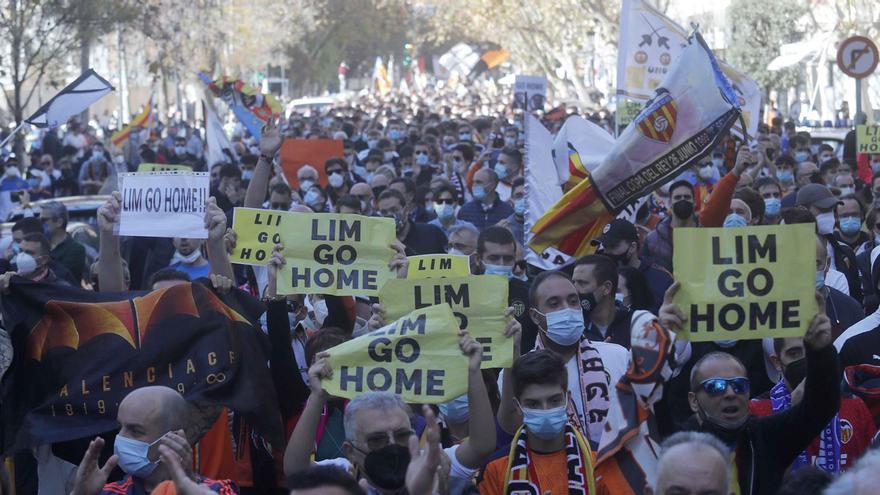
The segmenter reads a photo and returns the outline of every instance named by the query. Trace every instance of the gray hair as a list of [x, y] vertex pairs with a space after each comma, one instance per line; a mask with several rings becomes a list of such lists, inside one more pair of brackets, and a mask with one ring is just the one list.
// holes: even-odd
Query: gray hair
[[41, 205], [42, 208], [49, 211], [53, 218], [58, 218], [62, 219], [65, 227], [66, 227], [69, 219], [68, 211], [65, 205], [58, 201], [51, 201]]
[[857, 481], [868, 471], [880, 469], [880, 450], [873, 448], [865, 452], [850, 469], [833, 481], [824, 491], [822, 495], [850, 495], [859, 493]]
[[344, 427], [346, 440], [351, 441], [356, 439], [356, 417], [364, 410], [368, 410], [391, 411], [397, 409], [401, 410], [406, 413], [408, 417], [412, 416], [411, 408], [397, 395], [389, 392], [382, 392], [370, 391], [357, 396], [349, 402], [345, 409], [344, 416]]
[[450, 228], [448, 233], [448, 237], [449, 237], [462, 231], [466, 231], [472, 233], [475, 238], [479, 237], [479, 231], [476, 227], [471, 224], [459, 224], [461, 225], [456, 225]]
[[701, 446], [717, 453], [720, 455], [725, 466], [725, 476], [724, 483], [726, 487], [730, 486], [731, 477], [730, 466], [729, 462], [731, 451], [723, 442], [713, 435], [706, 433], [694, 431], [683, 431], [674, 434], [666, 439], [661, 445], [661, 452], [658, 460], [657, 469], [657, 479], [655, 483], [659, 482], [660, 474], [664, 469], [666, 463], [664, 461], [668, 452], [677, 446], [682, 445]]

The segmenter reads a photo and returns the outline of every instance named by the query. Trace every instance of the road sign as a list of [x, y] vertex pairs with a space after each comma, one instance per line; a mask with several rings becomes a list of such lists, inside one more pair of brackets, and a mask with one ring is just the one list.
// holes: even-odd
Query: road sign
[[837, 63], [842, 72], [851, 77], [858, 79], [862, 79], [873, 73], [877, 66], [880, 59], [880, 52], [874, 42], [868, 38], [861, 36], [853, 36], [845, 40], [840, 44], [837, 55]]

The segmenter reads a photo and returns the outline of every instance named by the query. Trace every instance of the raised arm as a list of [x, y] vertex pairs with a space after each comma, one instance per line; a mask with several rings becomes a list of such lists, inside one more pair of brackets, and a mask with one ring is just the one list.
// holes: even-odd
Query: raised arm
[[328, 399], [328, 395], [323, 388], [321, 381], [330, 377], [332, 371], [329, 362], [329, 354], [324, 351], [315, 355], [315, 361], [308, 371], [311, 392], [304, 409], [286, 447], [283, 460], [283, 469], [286, 476], [308, 468], [311, 464], [310, 457], [315, 447], [316, 433], [321, 415]]
[[121, 197], [120, 192], [113, 192], [107, 202], [99, 208], [97, 215], [99, 230], [99, 257], [97, 263], [97, 270], [99, 292], [120, 292], [125, 290], [122, 259], [119, 238], [114, 231], [119, 221]]
[[477, 469], [484, 465], [489, 456], [495, 451], [497, 441], [491, 406], [481, 372], [482, 352], [482, 346], [471, 337], [467, 331], [463, 330], [459, 332], [461, 337], [459, 344], [462, 352], [468, 359], [468, 402], [469, 406], [468, 425], [469, 437], [460, 445], [456, 451], [457, 460], [466, 468]]
[[225, 213], [217, 205], [214, 197], [210, 197], [207, 202], [205, 214], [205, 226], [208, 231], [208, 239], [206, 245], [211, 268], [211, 273], [221, 275], [235, 281], [235, 275], [227, 252], [225, 239], [227, 222]]
[[280, 148], [282, 141], [282, 137], [276, 121], [271, 119], [262, 129], [260, 139], [260, 156], [249, 184], [245, 196], [243, 206], [251, 208], [261, 208], [266, 197], [272, 169], [272, 160]]
[[[521, 413], [514, 404], [514, 396], [512, 379], [511, 374], [512, 366], [504, 369], [503, 368], [500, 406], [497, 413], [497, 420], [502, 429], [509, 434], [513, 435], [521, 424], [523, 419]], [[520, 355], [521, 343], [521, 325], [514, 319], [509, 323], [505, 333], [507, 337], [514, 339], [514, 348], [513, 355], [515, 360]], [[507, 312], [508, 316], [513, 314], [513, 308], [508, 308]]]

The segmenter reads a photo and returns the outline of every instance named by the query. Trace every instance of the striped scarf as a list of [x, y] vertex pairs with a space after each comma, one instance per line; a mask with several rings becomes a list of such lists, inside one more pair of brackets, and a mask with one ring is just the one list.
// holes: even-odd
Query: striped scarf
[[[592, 451], [580, 431], [569, 422], [565, 428], [565, 442], [566, 458], [568, 463], [569, 495], [596, 495], [596, 489], [594, 476]], [[527, 430], [522, 425], [514, 436], [508, 458], [508, 465], [505, 478], [505, 495], [541, 495], [545, 494], [540, 485], [540, 479], [530, 479], [529, 458], [529, 450], [527, 444]]]
[[[839, 411], [821, 432], [819, 439], [819, 451], [816, 466], [832, 475], [840, 473], [840, 453], [841, 449]], [[785, 384], [784, 380], [780, 380], [770, 391], [771, 406], [774, 413], [786, 410], [791, 407], [791, 393]], [[802, 451], [793, 463], [793, 471], [810, 463], [807, 451]]]

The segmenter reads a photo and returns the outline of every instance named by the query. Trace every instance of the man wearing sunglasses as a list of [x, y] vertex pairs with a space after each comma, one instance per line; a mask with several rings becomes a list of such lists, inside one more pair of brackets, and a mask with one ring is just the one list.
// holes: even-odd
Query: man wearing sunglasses
[[[711, 433], [723, 441], [735, 451], [737, 494], [764, 494], [775, 493], [790, 465], [828, 423], [838, 410], [840, 401], [839, 385], [841, 378], [836, 352], [832, 345], [831, 322], [823, 310], [812, 319], [804, 338], [806, 362], [806, 381], [802, 400], [785, 411], [764, 418], [750, 417], [748, 405], [750, 386], [746, 368], [735, 356], [722, 352], [712, 352], [698, 359], [691, 372], [688, 398], [691, 409], [694, 413], [683, 429]], [[680, 285], [676, 282], [670, 289], [660, 311], [660, 321], [664, 327], [676, 330], [683, 328], [685, 318], [680, 307], [672, 302], [672, 297]], [[824, 308], [824, 297], [818, 296], [820, 306]]]

